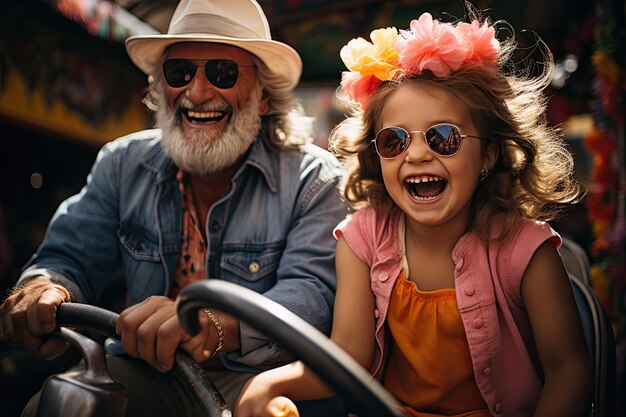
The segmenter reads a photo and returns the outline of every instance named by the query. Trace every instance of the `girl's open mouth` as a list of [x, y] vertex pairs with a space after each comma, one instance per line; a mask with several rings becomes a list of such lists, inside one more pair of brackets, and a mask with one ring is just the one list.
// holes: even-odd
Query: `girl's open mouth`
[[440, 177], [428, 176], [421, 176], [419, 177], [409, 177], [404, 180], [404, 187], [414, 199], [421, 200], [429, 200], [434, 199], [441, 195], [445, 189], [448, 181]]

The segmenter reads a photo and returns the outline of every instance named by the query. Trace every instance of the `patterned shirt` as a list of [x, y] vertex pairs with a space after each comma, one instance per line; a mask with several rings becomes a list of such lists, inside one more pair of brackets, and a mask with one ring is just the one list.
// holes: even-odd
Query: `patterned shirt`
[[206, 247], [206, 242], [202, 228], [202, 223], [199, 218], [199, 214], [196, 207], [194, 194], [189, 181], [189, 175], [179, 169], [176, 176], [182, 197], [183, 220], [181, 253], [180, 260], [174, 274], [169, 292], [169, 296], [173, 299], [178, 295], [182, 288], [193, 282], [201, 280], [206, 278], [205, 269]]

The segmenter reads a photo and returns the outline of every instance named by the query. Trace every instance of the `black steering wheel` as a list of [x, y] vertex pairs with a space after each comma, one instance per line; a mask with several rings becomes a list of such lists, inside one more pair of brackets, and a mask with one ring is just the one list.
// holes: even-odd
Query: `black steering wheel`
[[[403, 416], [392, 396], [355, 361], [320, 332], [302, 319], [276, 303], [253, 291], [225, 281], [211, 280], [191, 284], [182, 291], [178, 311], [183, 326], [191, 335], [199, 332], [198, 309], [210, 306], [235, 316], [257, 329], [280, 344], [295, 357], [299, 358], [343, 398], [350, 410], [356, 411], [362, 417], [399, 417]], [[63, 303], [58, 307], [56, 335], [65, 339], [78, 349], [85, 361], [86, 369], [83, 373], [70, 372], [49, 378], [44, 385], [38, 414], [51, 417], [96, 416], [111, 417], [124, 416], [126, 399], [123, 387], [112, 380], [107, 371], [102, 346], [89, 338], [68, 328], [77, 328], [87, 330], [109, 337], [117, 338], [115, 330], [118, 314], [95, 306], [76, 303]], [[176, 352], [174, 366], [171, 372], [189, 389], [206, 415], [210, 417], [230, 417], [232, 413], [203, 368], [196, 363], [187, 353], [180, 349]]]
[[183, 326], [189, 334], [197, 334], [200, 329], [198, 318], [198, 309], [209, 306], [215, 308], [237, 317], [278, 343], [295, 357], [300, 359], [345, 400], [350, 411], [354, 410], [361, 417], [398, 417], [403, 416], [394, 398], [351, 357], [315, 328], [285, 308], [260, 294], [241, 286], [221, 280], [209, 280], [192, 283], [182, 290], [178, 309], [178, 315]]
[[[93, 417], [124, 417], [127, 401], [123, 387], [111, 379], [106, 367], [103, 347], [88, 337], [69, 329], [69, 327], [87, 330], [109, 337], [117, 338], [115, 328], [119, 315], [110, 311], [86, 304], [72, 303], [62, 303], [57, 310], [57, 328], [56, 335], [68, 341], [79, 351], [85, 362], [85, 372], [68, 372], [48, 378], [43, 387], [37, 416], [62, 417], [86, 416]], [[222, 396], [209, 378], [205, 370], [199, 365], [182, 349], [178, 349], [175, 354], [175, 360], [172, 372], [190, 391], [207, 417], [228, 417], [232, 415]]]

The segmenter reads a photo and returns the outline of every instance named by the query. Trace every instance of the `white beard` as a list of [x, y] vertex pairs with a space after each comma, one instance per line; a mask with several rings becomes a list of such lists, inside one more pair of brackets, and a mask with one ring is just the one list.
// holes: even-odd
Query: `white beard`
[[181, 109], [192, 109], [196, 111], [229, 111], [233, 109], [225, 102], [212, 102], [208, 104], [196, 105], [184, 96], [177, 100], [172, 111], [168, 106], [166, 98], [163, 94], [156, 113], [156, 127], [162, 129], [163, 135], [161, 143], [165, 153], [171, 158], [178, 167], [191, 174], [206, 175], [219, 172], [235, 164], [245, 153], [256, 139], [261, 126], [261, 119], [259, 111], [262, 89], [257, 86], [251, 93], [250, 97], [237, 112], [233, 113], [223, 130], [210, 129], [193, 129], [187, 136], [180, 125]]

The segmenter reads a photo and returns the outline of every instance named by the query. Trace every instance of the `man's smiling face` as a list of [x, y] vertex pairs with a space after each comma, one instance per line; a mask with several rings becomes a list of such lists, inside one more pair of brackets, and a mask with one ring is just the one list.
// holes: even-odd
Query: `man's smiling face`
[[[209, 43], [181, 43], [171, 47], [166, 54], [165, 59], [191, 59], [197, 64], [196, 72], [188, 78], [189, 82], [181, 87], [173, 87], [163, 80], [163, 96], [157, 112], [157, 126], [163, 130], [163, 146], [166, 152], [178, 166], [191, 173], [203, 175], [220, 171], [231, 166], [239, 160], [254, 141], [260, 128], [260, 116], [267, 111], [267, 99], [262, 97], [262, 88], [258, 83], [251, 54], [234, 46]], [[238, 78], [231, 88], [220, 88], [209, 81], [205, 74], [204, 64], [209, 60], [228, 59], [238, 64]]]

